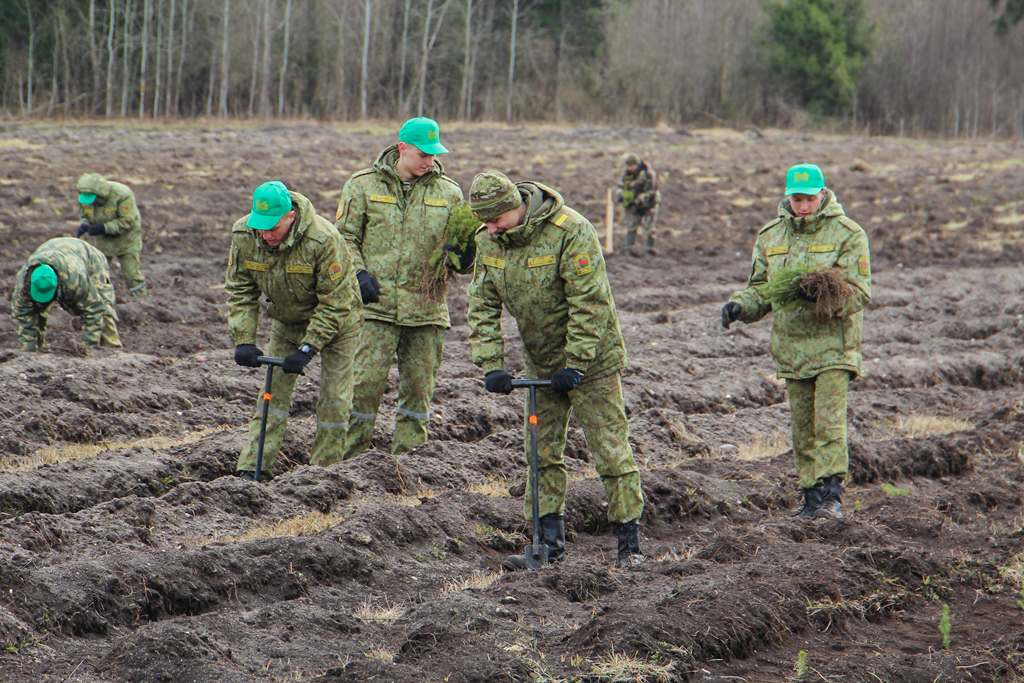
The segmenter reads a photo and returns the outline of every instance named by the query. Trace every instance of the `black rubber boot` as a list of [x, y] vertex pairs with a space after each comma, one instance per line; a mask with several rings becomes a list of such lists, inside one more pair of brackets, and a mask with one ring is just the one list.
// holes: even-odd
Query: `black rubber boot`
[[527, 546], [522, 554], [508, 556], [502, 563], [502, 568], [508, 571], [519, 571], [529, 569], [538, 569], [549, 563], [561, 560], [565, 554], [564, 516], [552, 513], [540, 518], [540, 556], [535, 558], [532, 551], [532, 544]]
[[[251, 470], [240, 470], [235, 472], [235, 475], [244, 480], [251, 481], [255, 481], [255, 472]], [[269, 481], [274, 477], [268, 472], [265, 471], [261, 473], [260, 482]]]
[[839, 474], [818, 481], [822, 488], [823, 494], [821, 503], [814, 513], [814, 517], [820, 519], [838, 519], [843, 517], [841, 501], [841, 478]]
[[635, 231], [628, 231], [625, 240], [624, 247], [628, 249], [634, 245], [635, 241]]
[[541, 532], [541, 542], [548, 547], [548, 558], [549, 562], [553, 562], [561, 560], [565, 554], [565, 536], [564, 515], [556, 514], [549, 514], [540, 518]]
[[652, 235], [646, 235], [645, 246], [649, 249], [655, 249], [655, 237]]
[[819, 481], [811, 488], [806, 488], [802, 489], [804, 499], [803, 506], [793, 515], [806, 519], [812, 519], [822, 503], [824, 492]]
[[613, 523], [617, 538], [617, 553], [616, 566], [622, 568], [630, 568], [638, 566], [646, 560], [639, 546], [639, 527], [636, 519], [625, 523]]

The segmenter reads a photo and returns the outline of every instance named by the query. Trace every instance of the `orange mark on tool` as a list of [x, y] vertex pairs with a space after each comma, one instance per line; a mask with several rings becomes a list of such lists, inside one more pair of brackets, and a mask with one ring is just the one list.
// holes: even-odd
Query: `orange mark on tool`
[[537, 425], [538, 423], [538, 417], [535, 415], [530, 415], [529, 418], [529, 423], [532, 425]]
[[271, 398], [271, 394], [269, 393], [264, 393], [263, 398], [263, 400], [269, 401]]

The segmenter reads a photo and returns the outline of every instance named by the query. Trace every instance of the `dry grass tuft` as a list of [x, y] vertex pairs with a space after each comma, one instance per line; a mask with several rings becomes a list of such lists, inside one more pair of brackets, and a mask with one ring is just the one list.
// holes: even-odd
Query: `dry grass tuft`
[[466, 490], [469, 492], [476, 493], [490, 497], [501, 498], [510, 498], [511, 496], [508, 490], [509, 486], [508, 482], [504, 480], [494, 480], [488, 479], [487, 481], [478, 483], [471, 484]]
[[901, 417], [889, 426], [894, 436], [902, 436], [912, 438], [920, 438], [940, 435], [973, 429], [975, 425], [959, 418], [912, 414], [906, 417]]
[[387, 664], [393, 664], [395, 659], [396, 653], [382, 646], [375, 647], [365, 654], [366, 658], [375, 659]]
[[691, 560], [697, 555], [697, 546], [682, 546], [678, 549], [670, 549], [656, 558], [656, 562], [670, 562], [683, 563]]
[[467, 590], [474, 590], [479, 591], [487, 588], [502, 577], [503, 572], [499, 571], [493, 572], [475, 571], [468, 578], [462, 579], [447, 580], [441, 592], [442, 595], [447, 594], [452, 594]]
[[213, 542], [224, 543], [243, 542], [271, 538], [288, 537], [306, 535], [317, 533], [334, 526], [343, 521], [344, 517], [336, 514], [325, 515], [319, 512], [315, 511], [305, 515], [284, 520], [271, 524], [259, 525], [238, 536], [229, 535], [208, 537], [201, 539], [186, 541], [184, 547], [199, 547]]
[[183, 437], [174, 438], [165, 436], [158, 436], [127, 442], [103, 442], [95, 444], [72, 444], [60, 447], [45, 447], [26, 458], [5, 458], [0, 461], [0, 472], [23, 472], [32, 471], [47, 466], [69, 461], [88, 459], [108, 451], [128, 447], [149, 448], [155, 450], [162, 450], [198, 441], [212, 434], [235, 428], [225, 425], [190, 433]]
[[612, 683], [668, 683], [674, 679], [675, 663], [659, 664], [631, 655], [613, 653], [602, 658], [594, 664], [587, 678]]
[[1010, 558], [1007, 564], [999, 569], [1000, 573], [1007, 581], [1011, 581], [1018, 590], [1024, 591], [1024, 552], [1020, 552]]
[[790, 447], [790, 434], [785, 431], [780, 430], [766, 434], [759, 434], [753, 441], [737, 443], [735, 451], [725, 451], [719, 448], [712, 449], [711, 457], [730, 457], [745, 461], [758, 461], [767, 460], [787, 451]]
[[393, 605], [385, 598], [383, 604], [375, 603], [372, 598], [367, 598], [353, 614], [354, 617], [360, 621], [367, 623], [374, 623], [389, 624], [393, 623], [406, 613], [406, 609], [403, 602]]

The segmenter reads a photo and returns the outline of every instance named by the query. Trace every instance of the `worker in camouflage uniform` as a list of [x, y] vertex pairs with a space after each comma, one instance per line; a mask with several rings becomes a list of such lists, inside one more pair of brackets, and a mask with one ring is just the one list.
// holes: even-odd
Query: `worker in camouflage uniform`
[[817, 315], [813, 301], [804, 301], [775, 311], [770, 346], [780, 377], [785, 379], [791, 410], [793, 451], [804, 502], [798, 514], [805, 518], [841, 518], [841, 483], [847, 477], [849, 460], [846, 423], [849, 380], [864, 373], [861, 346], [864, 309], [871, 299], [870, 261], [868, 239], [862, 228], [846, 216], [834, 193], [826, 188], [821, 168], [810, 163], [790, 167], [786, 179], [786, 196], [779, 206], [779, 216], [760, 229], [754, 248], [751, 271], [745, 290], [734, 293], [722, 309], [722, 325], [727, 328], [735, 320], [751, 323], [761, 319], [774, 308], [764, 295], [768, 285], [781, 270], [836, 268], [851, 287], [852, 295], [832, 317], [822, 321]]
[[653, 248], [655, 244], [656, 221], [660, 196], [658, 190], [657, 173], [634, 153], [627, 153], [623, 159], [625, 167], [620, 179], [620, 188], [617, 192], [617, 198], [622, 205], [627, 217], [627, 232], [625, 244], [626, 248], [632, 247], [638, 237], [644, 239], [646, 247]]
[[55, 302], [71, 314], [82, 317], [82, 338], [87, 347], [106, 346], [120, 348], [121, 344], [116, 324], [115, 295], [110, 281], [107, 259], [99, 250], [81, 240], [69, 237], [49, 239], [35, 250], [16, 276], [11, 302], [13, 319], [18, 331], [19, 343], [24, 350], [35, 351], [44, 346], [49, 307]]
[[[427, 440], [430, 405], [441, 360], [445, 331], [451, 325], [446, 301], [434, 302], [420, 288], [430, 254], [442, 244], [449, 215], [464, 195], [456, 182], [445, 175], [437, 156], [449, 151], [440, 143], [437, 122], [419, 116], [406, 122], [400, 130], [398, 143], [382, 150], [373, 166], [354, 174], [344, 186], [335, 224], [348, 243], [356, 268], [366, 315], [357, 365], [351, 424], [344, 458], [356, 457], [370, 446], [377, 414], [393, 360], [397, 356], [399, 376], [398, 399], [391, 453], [404, 453]], [[455, 254], [461, 273], [472, 269], [473, 252]]]
[[134, 194], [126, 185], [108, 180], [96, 173], [88, 173], [81, 176], [77, 183], [79, 195], [81, 222], [78, 229], [78, 238], [87, 235], [95, 237], [97, 248], [108, 257], [117, 257], [131, 297], [147, 294], [146, 283], [140, 269], [139, 257], [142, 247], [142, 225]]
[[[260, 479], [268, 478], [283, 440], [296, 378], [317, 353], [322, 359], [321, 386], [316, 410], [317, 430], [310, 452], [310, 464], [325, 466], [341, 459], [351, 408], [353, 365], [362, 323], [362, 313], [355, 271], [345, 242], [328, 220], [317, 215], [311, 202], [301, 194], [289, 191], [283, 183], [271, 180], [254, 191], [252, 212], [233, 225], [226, 280], [229, 329], [236, 345], [235, 360], [240, 366], [257, 367], [263, 352], [255, 345], [261, 295], [269, 300], [267, 314], [272, 320], [268, 356], [283, 359], [283, 366], [274, 368]], [[237, 461], [237, 475], [254, 480], [261, 418], [259, 408], [250, 423], [249, 438]]]
[[[501, 324], [502, 307], [514, 315], [526, 353], [527, 373], [530, 378], [551, 379], [551, 388], [537, 390], [539, 510], [542, 542], [548, 546], [548, 559], [560, 559], [565, 553], [564, 514], [567, 478], [563, 455], [570, 412], [576, 411], [609, 499], [608, 515], [618, 539], [617, 565], [631, 568], [644, 560], [638, 541], [638, 522], [644, 506], [640, 477], [628, 439], [629, 432], [621, 386], [621, 371], [628, 361], [597, 233], [589, 220], [565, 205], [560, 193], [537, 182], [513, 183], [499, 171], [487, 171], [474, 177], [469, 202], [475, 216], [487, 226], [477, 235], [477, 265], [469, 292], [470, 341], [473, 360], [484, 372], [486, 391], [507, 394], [512, 390], [512, 375], [504, 370], [504, 345]], [[514, 554], [502, 564], [508, 570], [528, 568], [528, 557]], [[524, 510], [527, 519], [532, 519], [531, 485], [528, 481]]]

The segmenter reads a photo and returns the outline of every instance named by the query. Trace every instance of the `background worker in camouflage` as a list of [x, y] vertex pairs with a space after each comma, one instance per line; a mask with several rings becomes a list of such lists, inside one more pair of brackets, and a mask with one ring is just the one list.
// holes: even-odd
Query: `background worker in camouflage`
[[88, 173], [81, 176], [77, 183], [79, 195], [81, 222], [78, 229], [78, 238], [87, 235], [95, 237], [97, 248], [108, 257], [117, 257], [131, 297], [147, 294], [146, 283], [140, 269], [139, 257], [142, 247], [142, 230], [141, 219], [132, 190], [124, 184], [107, 180], [97, 173]]
[[[609, 500], [608, 517], [618, 538], [617, 564], [632, 567], [644, 561], [638, 542], [638, 523], [644, 504], [639, 473], [628, 440], [629, 430], [621, 388], [621, 371], [628, 361], [597, 233], [588, 220], [565, 205], [559, 193], [537, 182], [513, 183], [499, 171], [478, 173], [472, 184], [470, 204], [475, 216], [487, 226], [477, 235], [477, 265], [469, 293], [470, 342], [473, 360], [485, 373], [485, 388], [491, 392], [510, 394], [512, 375], [504, 370], [504, 345], [501, 326], [502, 307], [514, 315], [526, 351], [527, 373], [530, 378], [551, 378], [552, 388], [537, 390], [539, 486], [542, 541], [549, 547], [549, 559], [560, 559], [565, 553], [564, 513], [567, 479], [563, 454], [571, 410], [577, 413]], [[524, 556], [510, 556], [502, 565], [511, 570], [527, 568]], [[532, 501], [529, 482], [523, 513], [531, 520]]]
[[637, 238], [645, 239], [645, 247], [653, 248], [655, 244], [656, 221], [660, 196], [658, 190], [657, 173], [634, 153], [627, 153], [623, 159], [625, 167], [620, 179], [620, 188], [617, 193], [617, 198], [621, 202], [627, 218], [627, 233], [625, 243], [626, 248], [632, 247]]
[[[398, 399], [391, 453], [404, 453], [427, 440], [430, 405], [440, 364], [445, 332], [451, 325], [446, 301], [434, 302], [420, 288], [431, 253], [442, 244], [449, 214], [464, 195], [456, 182], [446, 176], [437, 156], [448, 151], [440, 142], [437, 122], [420, 117], [408, 120], [399, 131], [399, 142], [383, 150], [372, 167], [354, 174], [344, 186], [335, 224], [348, 243], [357, 271], [366, 315], [357, 365], [352, 417], [345, 458], [355, 457], [370, 446], [377, 414], [393, 360], [397, 356], [399, 376]], [[460, 266], [457, 272], [467, 272], [473, 267], [473, 252], [453, 254]]]
[[[253, 194], [253, 212], [233, 224], [226, 280], [229, 329], [236, 344], [235, 362], [245, 367], [260, 367], [257, 358], [264, 353], [255, 345], [261, 295], [270, 301], [266, 314], [273, 320], [268, 356], [285, 359], [282, 367], [274, 367], [261, 477], [270, 473], [283, 440], [297, 376], [318, 352], [322, 360], [321, 384], [317, 408], [317, 430], [310, 452], [310, 464], [326, 466], [341, 459], [350, 414], [353, 382], [353, 362], [358, 345], [362, 321], [357, 279], [346, 244], [329, 221], [317, 215], [309, 199], [296, 192], [290, 192], [282, 182], [272, 181], [259, 186]], [[237, 461], [237, 474], [251, 480], [255, 474], [261, 415], [259, 408], [250, 423], [249, 438]]]
[[44, 346], [49, 307], [55, 302], [71, 314], [82, 317], [82, 338], [87, 347], [108, 346], [118, 348], [122, 347], [116, 326], [115, 295], [110, 281], [107, 259], [101, 252], [91, 245], [75, 238], [54, 238], [45, 242], [36, 249], [16, 275], [11, 302], [13, 319], [18, 331], [19, 343], [24, 350], [35, 351]]
[[775, 311], [770, 344], [780, 377], [786, 381], [791, 411], [793, 450], [804, 502], [798, 514], [806, 518], [841, 517], [841, 482], [847, 476], [849, 463], [846, 422], [848, 385], [851, 379], [864, 373], [861, 346], [864, 309], [871, 299], [870, 261], [868, 239], [862, 228], [845, 214], [834, 193], [826, 188], [821, 168], [810, 163], [790, 167], [786, 177], [786, 198], [780, 203], [778, 217], [760, 229], [754, 248], [751, 271], [746, 288], [733, 294], [722, 310], [722, 325], [727, 328], [735, 319], [752, 324], [772, 311], [773, 306], [765, 297], [766, 288], [781, 269], [837, 268], [854, 293], [832, 319], [822, 320], [814, 312], [814, 302], [806, 301]]

